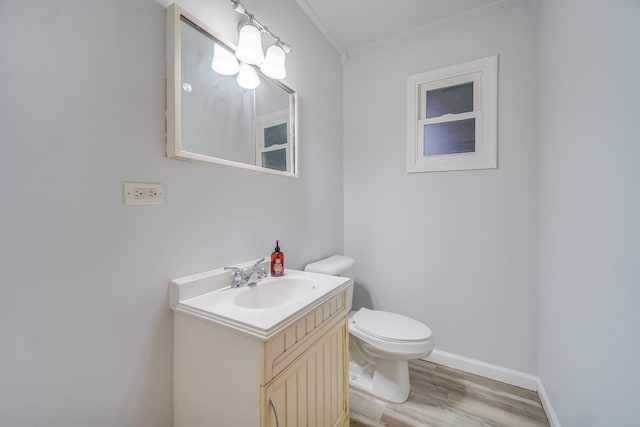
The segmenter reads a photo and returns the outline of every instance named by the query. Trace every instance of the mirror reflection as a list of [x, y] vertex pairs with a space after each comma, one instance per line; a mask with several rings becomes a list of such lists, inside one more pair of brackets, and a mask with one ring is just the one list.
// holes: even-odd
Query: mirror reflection
[[247, 76], [240, 67], [239, 74], [234, 75], [233, 63], [224, 61], [229, 58], [233, 59], [234, 48], [183, 11], [178, 11], [176, 17], [177, 27], [174, 32], [178, 39], [179, 48], [175, 60], [179, 63], [173, 83], [176, 106], [174, 114], [175, 133], [168, 132], [168, 156], [175, 157], [202, 160], [296, 176], [295, 103], [295, 93], [281, 82], [268, 78], [252, 67], [241, 63], [259, 78], [259, 84], [254, 90], [240, 87], [239, 80]]

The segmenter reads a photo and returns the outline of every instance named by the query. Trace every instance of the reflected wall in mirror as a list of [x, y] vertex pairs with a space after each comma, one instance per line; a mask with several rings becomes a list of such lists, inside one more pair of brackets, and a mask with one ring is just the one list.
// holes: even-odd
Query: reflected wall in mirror
[[215, 54], [217, 59], [226, 54], [232, 58], [236, 47], [175, 4], [167, 9], [168, 76], [167, 81], [167, 157], [206, 161], [291, 176], [297, 176], [297, 131], [296, 94], [291, 88], [279, 81], [268, 78], [256, 70], [261, 83], [254, 89], [244, 89], [237, 83], [237, 75], [225, 75], [213, 69], [212, 62]]

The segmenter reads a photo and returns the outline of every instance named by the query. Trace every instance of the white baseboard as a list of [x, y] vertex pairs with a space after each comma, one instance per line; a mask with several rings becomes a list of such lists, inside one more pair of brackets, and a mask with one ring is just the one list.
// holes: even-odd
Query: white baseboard
[[442, 365], [480, 376], [516, 386], [533, 391], [537, 391], [542, 405], [548, 419], [550, 427], [561, 427], [559, 421], [540, 378], [534, 375], [495, 365], [451, 353], [438, 350], [433, 350], [430, 356], [423, 359], [425, 360]]
[[559, 421], [555, 412], [552, 406], [548, 395], [546, 391], [540, 378], [538, 378], [538, 394], [550, 425], [550, 427], [561, 427]]
[[430, 356], [424, 359], [428, 361], [494, 380], [537, 392], [539, 380], [536, 376], [507, 368], [491, 364], [477, 360], [454, 354], [434, 349]]

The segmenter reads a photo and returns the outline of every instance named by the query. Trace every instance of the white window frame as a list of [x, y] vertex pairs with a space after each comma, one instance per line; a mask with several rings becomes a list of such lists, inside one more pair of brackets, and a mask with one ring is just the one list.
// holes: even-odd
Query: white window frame
[[[486, 169], [497, 168], [497, 119], [498, 55], [488, 57], [439, 69], [411, 75], [407, 80], [407, 173], [459, 170]], [[464, 120], [475, 118], [475, 152], [424, 156], [424, 125]], [[473, 82], [473, 112], [446, 115], [427, 119], [425, 114], [426, 104], [426, 93], [431, 90]]]
[[[262, 154], [266, 152], [285, 149], [286, 165], [286, 172], [291, 172], [290, 145], [290, 133], [291, 131], [289, 110], [285, 109], [256, 117], [256, 165], [264, 166], [262, 162]], [[287, 124], [287, 142], [283, 144], [275, 144], [269, 147], [265, 147], [264, 134], [264, 129], [281, 124]]]

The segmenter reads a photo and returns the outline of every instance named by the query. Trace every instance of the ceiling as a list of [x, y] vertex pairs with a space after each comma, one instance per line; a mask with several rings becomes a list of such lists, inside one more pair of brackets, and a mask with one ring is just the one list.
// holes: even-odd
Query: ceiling
[[340, 53], [349, 52], [373, 43], [437, 23], [517, 1], [519, 0], [402, 0], [398, 1], [384, 0], [295, 0]]

